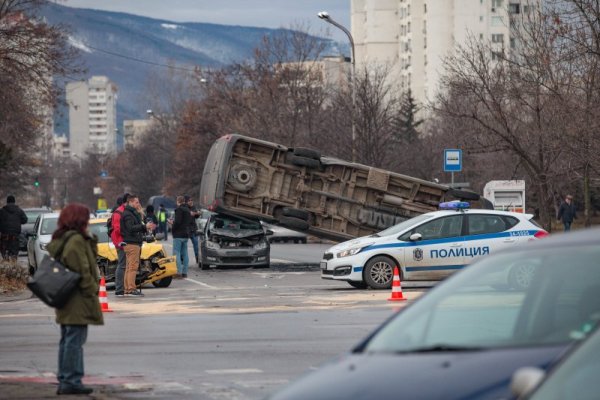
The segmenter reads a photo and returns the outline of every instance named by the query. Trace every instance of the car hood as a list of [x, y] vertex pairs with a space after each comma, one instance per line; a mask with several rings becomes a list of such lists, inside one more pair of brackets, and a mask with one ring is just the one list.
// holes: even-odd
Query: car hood
[[370, 245], [378, 242], [381, 238], [377, 237], [365, 236], [343, 242], [329, 248], [326, 252], [331, 253], [335, 253], [344, 250], [357, 247], [362, 247]]
[[220, 229], [214, 229], [214, 228], [210, 230], [211, 235], [216, 235], [231, 238], [244, 238], [254, 236], [265, 235], [264, 230], [248, 229], [249, 230], [243, 229], [238, 230]]
[[349, 400], [380, 400], [404, 398], [409, 399], [498, 399], [510, 397], [509, 383], [515, 370], [523, 366], [535, 366], [545, 369], [565, 350], [565, 346], [509, 349], [463, 352], [450, 352], [399, 354], [348, 354], [333, 360], [317, 370], [302, 377], [267, 399], [274, 400], [321, 400]]

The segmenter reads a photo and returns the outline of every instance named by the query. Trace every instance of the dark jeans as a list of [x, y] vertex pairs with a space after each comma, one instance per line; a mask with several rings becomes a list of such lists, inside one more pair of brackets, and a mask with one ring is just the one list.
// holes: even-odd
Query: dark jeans
[[59, 390], [63, 390], [82, 386], [82, 380], [84, 373], [83, 346], [87, 339], [88, 325], [61, 325], [61, 337], [59, 345], [58, 364], [58, 373], [57, 377], [59, 384]]
[[569, 221], [565, 221], [563, 222], [564, 228], [564, 230], [565, 232], [570, 231], [571, 227], [571, 223], [573, 222]]
[[164, 222], [159, 222], [158, 227], [159, 227], [159, 231], [164, 234], [164, 236], [163, 240], [168, 240], [168, 232], [167, 223], [166, 221]]
[[6, 259], [15, 259], [18, 257], [19, 247], [19, 235], [9, 234], [2, 234], [0, 239], [1, 241], [1, 255]]
[[115, 293], [124, 293], [124, 278], [126, 266], [126, 254], [124, 250], [120, 248], [117, 248], [118, 259], [118, 263], [115, 274]]
[[193, 247], [196, 263], [198, 263], [199, 258], [199, 245], [198, 238], [196, 234], [192, 234], [190, 237]]

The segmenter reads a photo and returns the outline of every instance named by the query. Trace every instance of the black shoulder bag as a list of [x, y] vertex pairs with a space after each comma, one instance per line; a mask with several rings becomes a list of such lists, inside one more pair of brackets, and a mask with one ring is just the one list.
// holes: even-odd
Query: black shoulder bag
[[59, 309], [65, 305], [78, 285], [81, 278], [80, 274], [72, 271], [58, 261], [67, 243], [75, 234], [72, 234], [67, 237], [58, 251], [56, 259], [46, 255], [35, 273], [33, 277], [29, 278], [27, 285], [30, 290], [41, 300], [49, 306]]

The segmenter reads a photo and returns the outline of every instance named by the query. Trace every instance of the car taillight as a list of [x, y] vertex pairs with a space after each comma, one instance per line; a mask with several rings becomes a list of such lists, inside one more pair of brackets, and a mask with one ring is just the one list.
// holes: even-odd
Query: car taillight
[[549, 236], [549, 233], [547, 231], [543, 230], [538, 230], [534, 235], [535, 238], [538, 239], [540, 239]]

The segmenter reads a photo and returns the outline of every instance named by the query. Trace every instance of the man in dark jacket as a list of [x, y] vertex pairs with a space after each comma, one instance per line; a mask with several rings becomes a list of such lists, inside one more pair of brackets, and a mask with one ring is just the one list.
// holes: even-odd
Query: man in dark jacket
[[21, 225], [27, 223], [27, 217], [23, 210], [15, 204], [15, 196], [9, 195], [6, 200], [7, 204], [0, 210], [0, 251], [3, 258], [15, 261], [17, 260], [19, 248], [19, 236], [21, 232]]
[[134, 296], [139, 297], [144, 295], [140, 291], [136, 289], [135, 280], [140, 261], [140, 254], [145, 232], [149, 229], [151, 230], [155, 228], [154, 224], [150, 222], [145, 225], [142, 221], [141, 212], [142, 208], [138, 196], [130, 195], [120, 220], [120, 224], [122, 237], [125, 244], [124, 248], [126, 255], [126, 267], [124, 283], [124, 296]]
[[176, 257], [177, 271], [175, 278], [187, 278], [188, 266], [189, 261], [187, 248], [189, 236], [190, 226], [193, 220], [189, 207], [187, 205], [183, 196], [178, 196], [176, 200], [177, 206], [174, 213], [174, 219], [172, 227], [173, 245], [173, 252]]
[[566, 197], [564, 202], [560, 206], [557, 217], [558, 221], [562, 220], [564, 227], [564, 232], [570, 231], [571, 225], [573, 221], [576, 217], [576, 208], [572, 201], [573, 197], [569, 193]]

